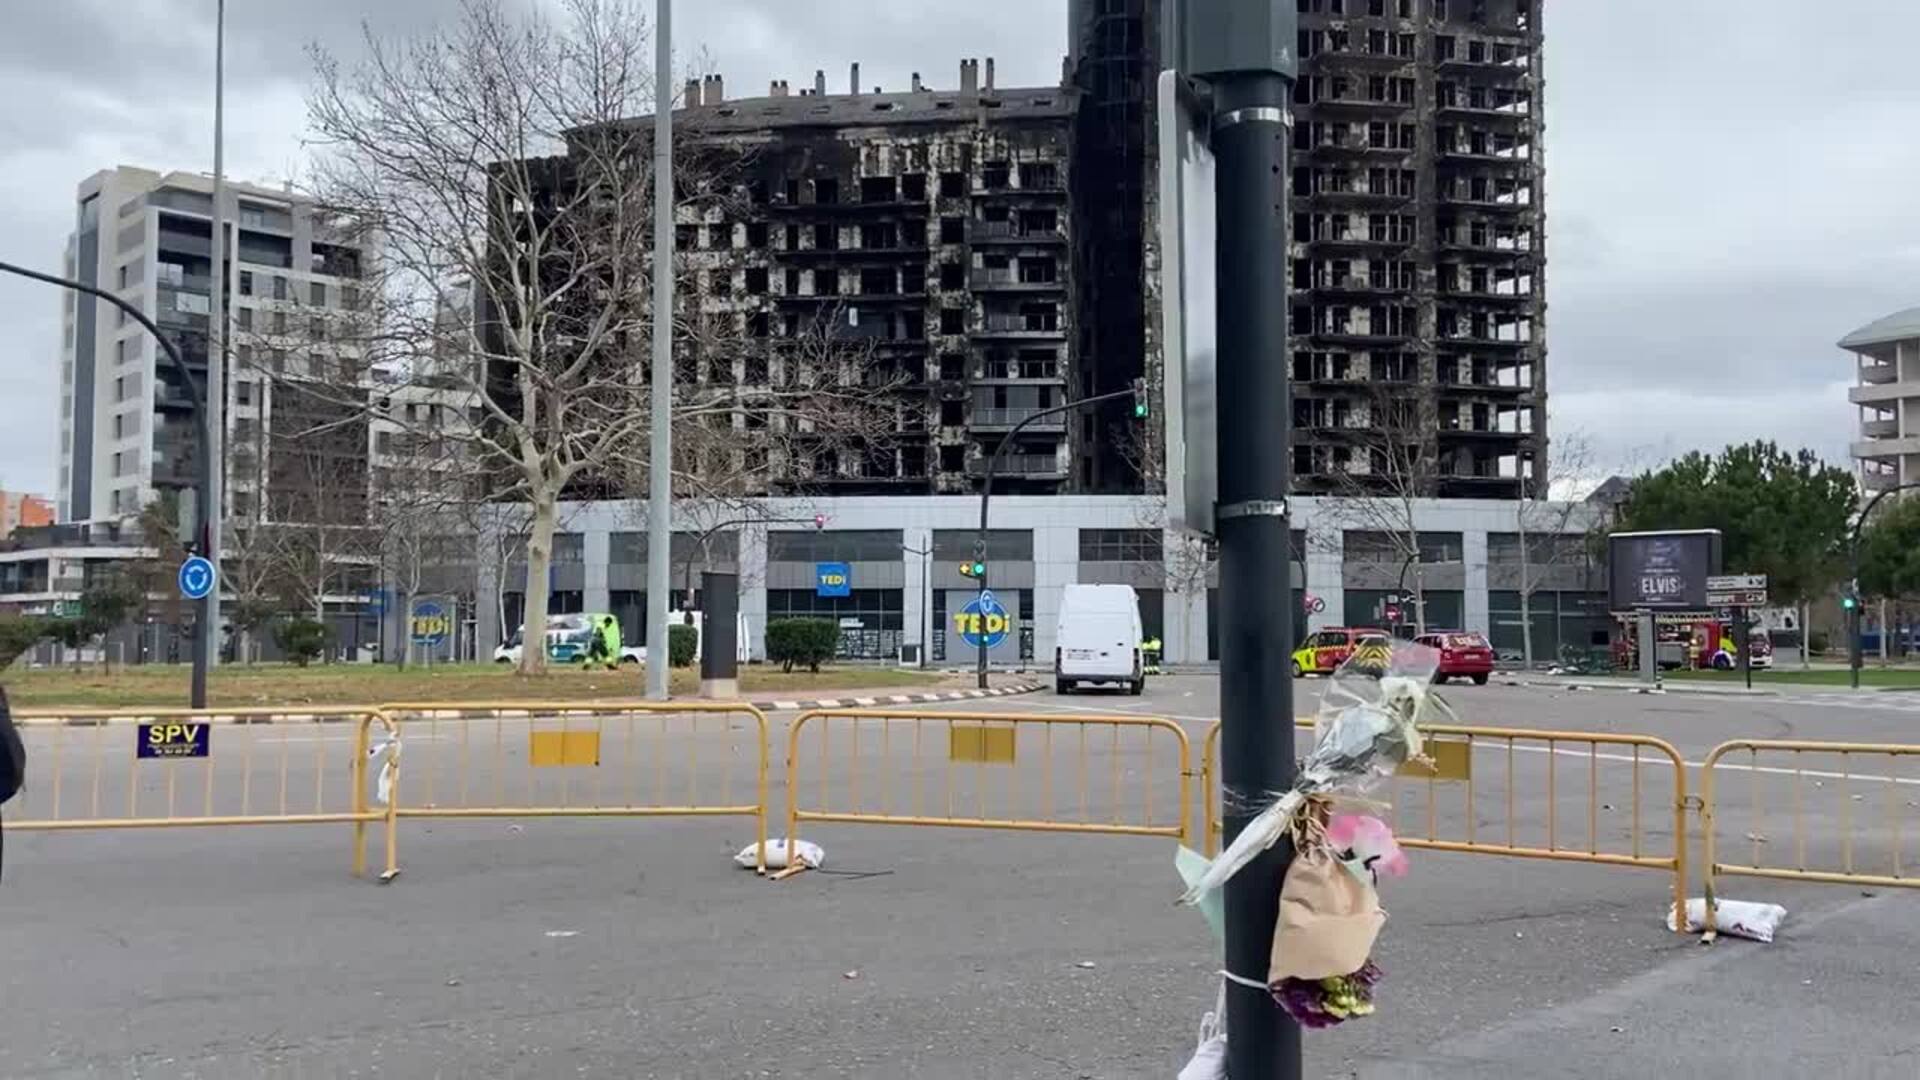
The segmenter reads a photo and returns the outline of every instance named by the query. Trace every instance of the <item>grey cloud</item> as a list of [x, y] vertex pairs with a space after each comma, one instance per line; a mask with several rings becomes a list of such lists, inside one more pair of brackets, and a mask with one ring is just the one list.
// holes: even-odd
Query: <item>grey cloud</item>
[[[1920, 145], [1909, 136], [1920, 107], [1920, 82], [1911, 79], [1911, 42], [1920, 39], [1920, 6], [1905, 0], [1605, 0], [1547, 2], [1550, 389], [1555, 432], [1585, 431], [1617, 461], [1716, 445], [1759, 433], [1842, 456], [1852, 420], [1843, 392], [1848, 360], [1832, 343], [1857, 324], [1920, 300], [1920, 201], [1911, 198]], [[94, 170], [123, 162], [163, 168], [210, 168], [211, 0], [0, 0], [0, 258], [54, 268], [71, 221], [73, 185]], [[903, 0], [679, 0], [675, 33], [684, 67], [703, 52], [735, 97], [763, 93], [770, 78], [802, 84], [823, 68], [833, 91], [845, 90], [849, 62], [861, 63], [863, 86], [903, 87], [917, 70], [931, 86], [954, 86], [961, 56], [995, 57], [1001, 85], [1051, 85], [1059, 79], [1067, 0], [976, 0], [960, 5]], [[363, 15], [384, 35], [402, 35], [457, 14], [458, 0], [298, 3], [288, 0], [229, 2], [229, 164], [235, 176], [266, 179], [298, 169], [308, 43], [317, 41], [347, 61], [359, 55]], [[0, 348], [1, 483], [43, 489], [51, 487], [57, 398], [58, 295], [43, 287], [0, 278], [0, 316], [13, 331]], [[558, 10], [561, 0], [512, 0]]]

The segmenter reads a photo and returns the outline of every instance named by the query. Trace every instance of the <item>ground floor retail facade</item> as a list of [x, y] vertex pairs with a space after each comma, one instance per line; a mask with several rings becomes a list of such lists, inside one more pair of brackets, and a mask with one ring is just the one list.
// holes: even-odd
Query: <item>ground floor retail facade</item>
[[[1411, 507], [1412, 529], [1392, 529], [1379, 513], [1361, 514], [1343, 500], [1304, 498], [1294, 500], [1294, 555], [1284, 587], [1294, 595], [1295, 636], [1334, 626], [1383, 625], [1395, 614], [1405, 626], [1485, 632], [1500, 652], [1518, 658], [1530, 623], [1536, 660], [1605, 639], [1604, 572], [1584, 541], [1592, 519], [1585, 508], [1480, 500], [1428, 500]], [[980, 507], [977, 497], [930, 497], [773, 500], [747, 507], [684, 507], [672, 546], [675, 607], [697, 607], [700, 569], [737, 572], [751, 655], [763, 658], [766, 621], [788, 617], [831, 618], [841, 629], [841, 654], [850, 659], [889, 660], [927, 645], [936, 664], [971, 664], [974, 651], [959, 640], [956, 619], [978, 591], [960, 567], [974, 556]], [[1062, 589], [1072, 583], [1125, 583], [1138, 589], [1147, 637], [1161, 639], [1168, 663], [1200, 663], [1217, 657], [1218, 572], [1205, 546], [1163, 528], [1159, 500], [1134, 496], [1006, 496], [992, 500], [986, 558], [992, 590], [1013, 619], [1013, 630], [989, 657], [999, 666], [1050, 665]], [[620, 616], [628, 640], [645, 640], [646, 516], [644, 503], [599, 502], [564, 505], [549, 579], [553, 612], [608, 611]], [[526, 567], [510, 560], [480, 568], [477, 642], [488, 648], [520, 622]], [[822, 587], [823, 568], [845, 573], [846, 581]], [[1418, 532], [1418, 558], [1401, 556]], [[486, 538], [482, 548], [500, 549], [499, 538]]]

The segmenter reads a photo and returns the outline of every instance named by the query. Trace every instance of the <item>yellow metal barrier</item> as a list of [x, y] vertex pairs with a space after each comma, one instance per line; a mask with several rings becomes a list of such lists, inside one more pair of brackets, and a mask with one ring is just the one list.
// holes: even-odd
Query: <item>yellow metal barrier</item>
[[369, 806], [368, 767], [372, 727], [392, 735], [393, 722], [377, 710], [361, 708], [278, 709], [21, 711], [13, 715], [29, 751], [28, 783], [6, 824], [7, 829], [39, 831], [246, 825], [348, 823], [354, 826], [353, 873], [365, 874], [365, 827], [378, 822], [385, 829], [386, 863], [382, 881], [397, 875], [397, 831], [393, 806]]
[[[1650, 736], [1449, 725], [1422, 725], [1433, 767], [1409, 763], [1378, 795], [1393, 806], [1391, 826], [1399, 843], [1408, 848], [1655, 869], [1673, 874], [1674, 901], [1684, 907], [1687, 876], [1686, 781], [1684, 761], [1671, 743]], [[1222, 827], [1218, 817], [1218, 765], [1220, 726], [1216, 722], [1202, 742], [1203, 849], [1210, 857], [1216, 850]], [[1647, 850], [1642, 765], [1671, 774], [1671, 781], [1658, 794], [1671, 797], [1664, 807], [1650, 807], [1672, 830], [1672, 845], [1657, 853]], [[1517, 761], [1522, 755], [1547, 758], [1538, 789], [1526, 796], [1545, 796], [1544, 820], [1522, 824], [1516, 815]], [[1561, 757], [1584, 763], [1585, 782], [1570, 787], [1585, 823], [1585, 844], [1563, 844]], [[1490, 800], [1482, 797], [1489, 788], [1504, 793], [1504, 816], [1483, 825], [1480, 814]], [[1621, 765], [1630, 769], [1630, 782], [1605, 800], [1602, 795], [1603, 762], [1610, 782]], [[1410, 813], [1401, 795], [1410, 787], [1425, 790], [1425, 797]], [[1477, 775], [1487, 755], [1499, 763], [1490, 777]], [[1443, 796], [1444, 788], [1458, 788], [1458, 799]], [[1311, 732], [1313, 721], [1302, 719], [1296, 726]]]
[[[1920, 878], [1909, 874], [1905, 856], [1905, 822], [1920, 793], [1920, 778], [1900, 776], [1902, 760], [1920, 757], [1920, 745], [1772, 740], [1739, 740], [1715, 746], [1703, 763], [1701, 813], [1706, 862], [1705, 889], [1709, 928], [1716, 903], [1716, 877], [1724, 875], [1885, 887], [1920, 887]], [[1716, 773], [1722, 768], [1748, 773], [1750, 817], [1744, 823], [1751, 856], [1747, 863], [1720, 862], [1717, 832], [1733, 803], [1722, 808]], [[1876, 864], [1887, 873], [1862, 870], [1854, 826], [1876, 815], [1883, 822], [1886, 862]], [[1785, 858], [1784, 845], [1766, 831], [1776, 819], [1768, 816], [1764, 788], [1787, 788], [1791, 809], [1783, 812], [1791, 820], [1791, 862]], [[1809, 818], [1831, 825], [1823, 835], [1837, 838], [1838, 852], [1829, 852], [1828, 869], [1809, 868]], [[1743, 752], [1746, 760], [1722, 764], [1723, 758]], [[1766, 851], [1782, 851], [1781, 859], [1763, 858]], [[1762, 765], [1762, 754], [1782, 764]]]
[[[816, 710], [798, 716], [790, 728], [787, 767], [788, 837], [797, 836], [802, 821], [956, 827], [1185, 838], [1190, 826], [1190, 741], [1176, 722], [1152, 717], [870, 710]], [[810, 742], [818, 748], [818, 777], [803, 776], [803, 749]], [[818, 794], [814, 806], [802, 805], [810, 791]]]
[[[398, 817], [752, 816], [763, 866], [766, 839], [770, 749], [768, 718], [750, 704], [710, 702], [577, 702], [407, 703], [382, 706], [398, 722], [407, 762], [405, 794], [395, 793]], [[734, 797], [743, 788], [751, 801]]]

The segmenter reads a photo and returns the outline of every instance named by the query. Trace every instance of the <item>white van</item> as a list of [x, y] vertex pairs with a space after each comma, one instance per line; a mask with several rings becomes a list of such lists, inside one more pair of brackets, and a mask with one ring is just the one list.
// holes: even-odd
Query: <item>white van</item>
[[1137, 594], [1132, 586], [1105, 584], [1071, 584], [1064, 587], [1056, 632], [1055, 672], [1057, 693], [1068, 694], [1082, 683], [1108, 683], [1126, 688], [1130, 694], [1141, 695], [1145, 682], [1140, 646], [1143, 631]]

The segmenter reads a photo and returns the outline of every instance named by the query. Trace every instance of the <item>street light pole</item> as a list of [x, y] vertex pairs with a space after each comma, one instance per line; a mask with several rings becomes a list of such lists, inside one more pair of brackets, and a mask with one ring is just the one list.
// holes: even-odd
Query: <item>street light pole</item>
[[[213, 471], [206, 403], [201, 390], [177, 347], [143, 311], [118, 296], [89, 284], [43, 273], [0, 261], [0, 271], [80, 292], [110, 303], [144, 328], [155, 340], [186, 387], [197, 430], [198, 475], [196, 481], [196, 517], [194, 528], [196, 536], [204, 537], [208, 530], [209, 515], [208, 482]], [[207, 639], [196, 630], [193, 649], [190, 708], [205, 709], [208, 659]], [[207, 600], [200, 601], [198, 618], [204, 622], [207, 617]]]
[[[1202, 80], [1211, 91], [1211, 147], [1215, 162], [1217, 443], [1216, 533], [1219, 543], [1220, 755], [1225, 842], [1231, 844], [1273, 793], [1292, 786], [1295, 763], [1292, 678], [1280, 659], [1290, 653], [1294, 611], [1290, 599], [1290, 369], [1287, 331], [1290, 105], [1297, 70], [1295, 5], [1274, 0], [1186, 0], [1178, 15], [1176, 60], [1181, 74]], [[1265, 989], [1281, 888], [1293, 851], [1291, 838], [1284, 838], [1238, 871], [1224, 886], [1224, 955], [1228, 1077], [1232, 1080], [1299, 1080], [1302, 1074], [1300, 1030]]]
[[[1858, 582], [1860, 570], [1860, 542], [1862, 529], [1875, 508], [1887, 496], [1903, 490], [1920, 489], [1920, 482], [1909, 482], [1882, 489], [1865, 506], [1855, 520], [1850, 531], [1850, 579], [1848, 583], [1848, 592], [1852, 602], [1847, 611], [1849, 643], [1850, 684], [1852, 689], [1859, 689], [1863, 655], [1862, 625]], [[1802, 625], [1803, 653], [1807, 650], [1806, 642], [1810, 640], [1810, 629]], [[1884, 642], [1887, 629], [1883, 618], [1881, 633]]]
[[207, 419], [204, 507], [205, 526], [201, 536], [202, 554], [213, 564], [213, 584], [207, 596], [199, 602], [196, 655], [205, 654], [207, 666], [216, 665], [220, 614], [222, 532], [224, 492], [223, 475], [224, 413], [228, 340], [225, 287], [227, 272], [224, 160], [224, 40], [225, 0], [216, 0], [216, 27], [211, 262], [208, 348]]
[[[975, 549], [975, 560], [983, 566], [988, 566], [987, 552], [989, 508], [992, 486], [998, 460], [1014, 442], [1019, 433], [1029, 425], [1039, 420], [1090, 405], [1126, 397], [1140, 398], [1141, 389], [1137, 384], [1127, 389], [1091, 396], [1033, 413], [1016, 423], [988, 457], [984, 472], [978, 531]], [[977, 649], [977, 688], [988, 689], [988, 649], [985, 633], [980, 633]], [[987, 574], [982, 572], [977, 578], [981, 594], [988, 591]]]
[[669, 698], [668, 627], [671, 581], [671, 421], [674, 264], [672, 145], [672, 98], [671, 0], [657, 0], [654, 111], [655, 217], [648, 520], [648, 630], [647, 697], [660, 702]]

